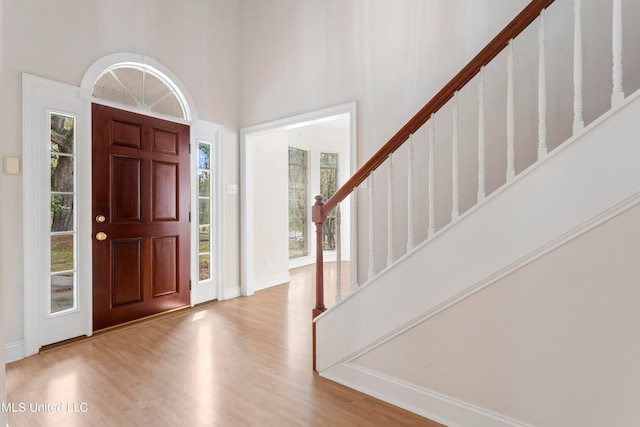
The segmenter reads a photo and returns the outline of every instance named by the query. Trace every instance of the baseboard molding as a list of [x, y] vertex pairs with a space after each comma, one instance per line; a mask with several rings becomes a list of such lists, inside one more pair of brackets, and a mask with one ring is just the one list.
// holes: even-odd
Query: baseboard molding
[[[316, 263], [316, 259], [315, 254], [311, 256], [307, 256], [296, 258], [291, 258], [289, 261], [289, 269], [292, 269], [306, 266], [311, 265]], [[323, 263], [333, 262], [337, 262], [337, 255], [335, 251], [327, 251], [323, 253]], [[343, 253], [341, 257], [341, 262], [350, 262], [350, 253]]]
[[23, 340], [20, 341], [12, 342], [5, 345], [5, 363], [9, 363], [17, 361], [25, 358], [25, 345]]
[[226, 300], [235, 298], [240, 296], [241, 294], [241, 290], [240, 285], [236, 285], [238, 286], [228, 287], [224, 288], [220, 300]]
[[506, 426], [517, 427], [532, 427], [530, 425], [504, 415], [493, 412], [442, 394], [372, 371], [351, 363], [336, 364], [319, 375], [324, 377], [429, 419], [451, 427], [459, 426], [480, 427]]
[[271, 276], [263, 279], [257, 280], [252, 284], [251, 288], [254, 292], [269, 288], [275, 286], [286, 283], [290, 281], [290, 275], [288, 271], [285, 273]]

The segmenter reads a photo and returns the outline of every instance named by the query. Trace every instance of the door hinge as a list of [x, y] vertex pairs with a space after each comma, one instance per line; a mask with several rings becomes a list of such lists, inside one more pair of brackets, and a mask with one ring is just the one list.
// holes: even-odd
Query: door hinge
[[191, 292], [192, 288], [192, 282], [193, 281], [189, 280], [189, 289]]
[[191, 218], [191, 212], [189, 212], [188, 219], [189, 217], [189, 221], [190, 223], [192, 219]]

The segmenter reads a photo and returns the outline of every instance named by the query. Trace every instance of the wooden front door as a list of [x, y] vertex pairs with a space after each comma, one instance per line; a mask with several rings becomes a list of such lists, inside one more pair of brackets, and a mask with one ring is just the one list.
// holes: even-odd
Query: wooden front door
[[188, 126], [94, 104], [92, 108], [93, 182], [93, 331], [189, 305], [190, 226], [189, 131]]

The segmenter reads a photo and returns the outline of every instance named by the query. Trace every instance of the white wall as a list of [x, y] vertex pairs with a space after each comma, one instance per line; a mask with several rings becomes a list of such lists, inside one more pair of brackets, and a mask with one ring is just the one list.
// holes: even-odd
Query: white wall
[[[4, 316], [0, 315], [0, 402], [6, 402], [6, 373], [5, 366], [4, 343], [4, 329], [5, 323]], [[4, 23], [3, 17], [4, 5], [4, 0], [0, 0], [0, 99], [4, 98], [3, 77], [4, 72], [3, 61], [4, 33], [2, 30]], [[0, 273], [0, 307], [4, 307], [4, 288], [3, 275]], [[0, 267], [2, 267], [4, 262], [3, 253], [3, 245], [0, 244]], [[0, 200], [2, 200], [3, 193], [1, 184], [4, 180], [4, 175], [0, 175]], [[2, 413], [0, 416], [0, 425], [6, 424], [6, 414]], [[4, 129], [4, 120], [0, 114], [0, 128]], [[2, 219], [3, 215], [0, 209], [0, 224], [2, 224]], [[0, 159], [4, 158], [3, 154], [0, 150]], [[5, 142], [1, 139], [2, 144], [0, 146]]]
[[251, 137], [250, 141], [252, 145], [254, 164], [262, 165], [254, 169], [254, 199], [253, 203], [254, 211], [254, 231], [252, 239], [255, 265], [254, 278], [257, 283], [253, 289], [260, 289], [264, 287], [282, 283], [288, 280], [288, 242], [287, 238], [288, 230], [288, 134], [286, 130], [278, 130]]
[[[0, 155], [21, 157], [21, 73], [25, 72], [77, 86], [90, 65], [100, 57], [116, 52], [129, 51], [150, 56], [173, 72], [186, 87], [194, 101], [200, 118], [223, 125], [225, 129], [223, 152], [224, 177], [222, 187], [239, 182], [238, 116], [239, 6], [235, 0], [190, 0], [181, 2], [145, 0], [136, 1], [82, 2], [63, 0], [54, 3], [42, 0], [6, 0], [4, 4], [2, 28], [3, 39], [13, 41], [4, 45], [1, 110], [3, 121], [3, 135]], [[4, 256], [0, 269], [5, 287], [4, 314], [6, 343], [19, 342], [23, 337], [23, 268], [29, 268], [29, 261], [23, 259], [22, 232], [23, 224], [21, 176], [2, 176], [0, 190], [5, 198], [14, 202], [0, 204], [0, 231]], [[227, 287], [237, 287], [239, 283], [239, 203], [238, 194], [223, 194], [224, 218], [225, 275], [223, 284]]]

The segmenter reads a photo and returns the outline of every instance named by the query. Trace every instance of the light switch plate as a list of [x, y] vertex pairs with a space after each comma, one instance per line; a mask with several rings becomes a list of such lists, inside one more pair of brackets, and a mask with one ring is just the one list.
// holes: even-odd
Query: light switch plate
[[237, 194], [238, 192], [238, 185], [234, 184], [228, 184], [228, 193], [231, 194]]
[[16, 157], [5, 157], [4, 160], [4, 172], [7, 174], [17, 175], [20, 174], [20, 159]]

